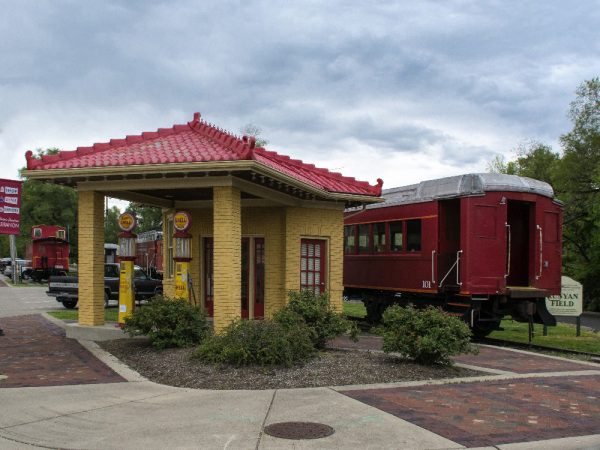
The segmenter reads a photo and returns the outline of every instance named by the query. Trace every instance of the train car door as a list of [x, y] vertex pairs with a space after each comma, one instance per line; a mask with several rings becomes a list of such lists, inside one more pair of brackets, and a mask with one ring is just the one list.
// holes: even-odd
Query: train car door
[[460, 237], [461, 233], [460, 220], [460, 199], [439, 201], [438, 220], [438, 244], [437, 275], [439, 288], [445, 291], [458, 288], [456, 274], [458, 253], [460, 249]]
[[513, 200], [508, 200], [507, 205], [507, 273], [506, 282], [507, 286], [529, 286], [532, 272], [534, 258], [532, 258], [534, 252], [535, 242], [529, 238], [535, 234], [532, 229], [534, 225], [533, 215], [533, 203]]

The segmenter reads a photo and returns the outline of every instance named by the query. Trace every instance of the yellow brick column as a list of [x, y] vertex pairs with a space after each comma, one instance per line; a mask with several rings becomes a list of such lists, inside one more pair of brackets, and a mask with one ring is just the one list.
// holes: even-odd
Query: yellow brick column
[[213, 187], [213, 210], [214, 262], [214, 329], [216, 333], [220, 332], [235, 319], [241, 317], [241, 199], [239, 190], [232, 187]]
[[104, 325], [104, 197], [101, 193], [90, 191], [80, 191], [78, 196], [78, 283], [79, 325], [97, 326]]

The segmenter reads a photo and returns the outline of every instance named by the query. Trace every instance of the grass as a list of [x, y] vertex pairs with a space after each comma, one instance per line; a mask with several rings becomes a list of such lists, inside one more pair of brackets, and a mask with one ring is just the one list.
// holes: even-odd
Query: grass
[[[534, 325], [534, 337], [532, 341], [533, 344], [547, 347], [553, 349], [560, 349], [573, 350], [583, 352], [600, 354], [600, 333], [587, 330], [582, 328], [580, 337], [576, 337], [576, 325], [564, 324], [559, 323], [554, 327], [548, 327], [548, 336], [543, 336], [543, 325], [537, 324]], [[501, 327], [505, 330], [492, 332], [488, 337], [519, 343], [528, 343], [528, 324], [516, 322], [510, 319], [506, 319], [502, 321]]]
[[[48, 311], [48, 314], [58, 319], [63, 320], [71, 320], [78, 321], [78, 309], [67, 310], [69, 309], [65, 309], [61, 310]], [[106, 308], [105, 311], [105, 322], [118, 322], [118, 308]]]
[[[548, 327], [548, 336], [543, 336], [543, 326], [538, 324], [534, 324], [534, 336], [532, 343], [538, 345], [547, 347], [550, 349], [561, 349], [600, 354], [600, 333], [587, 330], [582, 327], [580, 337], [576, 337], [576, 326], [571, 324], [564, 324], [560, 323], [553, 327]], [[524, 323], [516, 322], [511, 319], [504, 319], [501, 326], [505, 331], [495, 331], [488, 337], [519, 343], [528, 343], [528, 324]], [[364, 318], [366, 315], [366, 310], [362, 302], [353, 302], [343, 301], [343, 314], [349, 317]]]
[[366, 310], [362, 302], [355, 302], [343, 301], [343, 314], [350, 317], [363, 318], [366, 316]]

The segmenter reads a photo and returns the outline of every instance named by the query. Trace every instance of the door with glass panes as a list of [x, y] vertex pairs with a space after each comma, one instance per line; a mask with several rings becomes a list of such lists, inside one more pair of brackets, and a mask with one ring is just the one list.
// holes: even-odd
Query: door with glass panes
[[317, 294], [323, 294], [326, 290], [326, 241], [315, 239], [301, 239], [300, 286], [301, 290], [309, 290]]

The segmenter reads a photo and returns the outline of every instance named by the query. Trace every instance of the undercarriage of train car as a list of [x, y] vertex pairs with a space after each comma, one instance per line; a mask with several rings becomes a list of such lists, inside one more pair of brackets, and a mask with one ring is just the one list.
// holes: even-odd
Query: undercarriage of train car
[[501, 319], [508, 317], [519, 322], [543, 324], [549, 326], [556, 326], [556, 321], [546, 308], [544, 297], [529, 297], [517, 298], [509, 296], [482, 296], [478, 297], [452, 296], [441, 296], [354, 288], [345, 290], [345, 296], [363, 300], [367, 313], [367, 320], [372, 323], [379, 323], [385, 310], [390, 306], [396, 304], [403, 306], [425, 307], [430, 305], [439, 307], [450, 314], [461, 317], [471, 328], [473, 333], [476, 337], [482, 337], [500, 328]]

